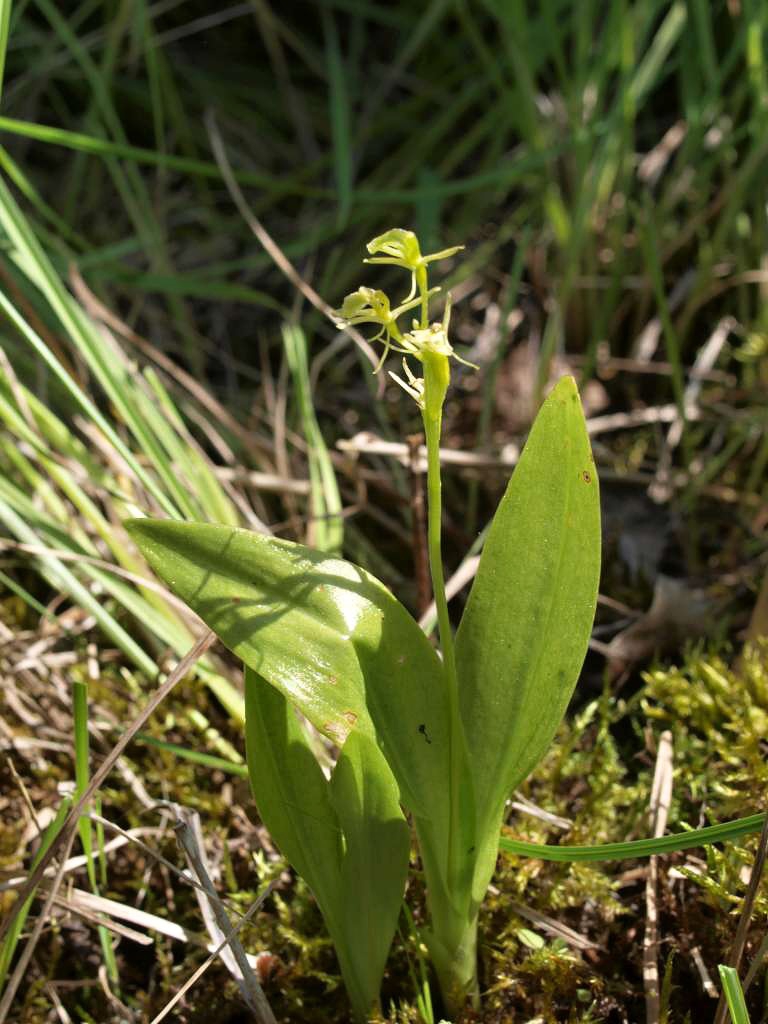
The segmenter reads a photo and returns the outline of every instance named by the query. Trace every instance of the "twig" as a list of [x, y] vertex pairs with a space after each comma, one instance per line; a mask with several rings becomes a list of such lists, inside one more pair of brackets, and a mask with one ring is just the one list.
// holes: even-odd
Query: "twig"
[[[645, 994], [647, 1024], [660, 1024], [660, 1003], [658, 957], [659, 940], [657, 895], [658, 875], [658, 857], [650, 856], [646, 881], [646, 923], [643, 946], [643, 975]], [[673, 776], [672, 767], [672, 732], [664, 731], [660, 737], [649, 807], [653, 836], [657, 838], [663, 835], [666, 828], [671, 797]]]

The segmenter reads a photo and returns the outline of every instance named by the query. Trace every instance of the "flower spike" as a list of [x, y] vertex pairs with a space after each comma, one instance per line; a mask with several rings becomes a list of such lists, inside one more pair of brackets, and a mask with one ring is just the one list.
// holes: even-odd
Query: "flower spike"
[[[412, 286], [408, 295], [394, 310], [384, 291], [363, 286], [346, 296], [341, 308], [337, 313], [339, 328], [370, 323], [380, 326], [372, 341], [381, 340], [384, 348], [374, 372], [379, 372], [389, 352], [394, 351], [417, 359], [423, 368], [423, 378], [414, 376], [407, 361], [403, 358], [404, 379], [394, 374], [389, 374], [418, 404], [426, 418], [432, 421], [440, 412], [450, 378], [449, 359], [453, 357], [468, 366], [476, 367], [456, 354], [448, 338], [452, 296], [447, 295], [442, 322], [428, 323], [429, 298], [441, 289], [428, 286], [428, 263], [454, 255], [464, 247], [456, 246], [423, 256], [415, 233], [406, 229], [395, 228], [369, 241], [367, 248], [372, 255], [364, 262], [399, 266], [411, 273]], [[420, 317], [413, 320], [411, 331], [402, 332], [397, 322], [401, 315], [420, 306]]]

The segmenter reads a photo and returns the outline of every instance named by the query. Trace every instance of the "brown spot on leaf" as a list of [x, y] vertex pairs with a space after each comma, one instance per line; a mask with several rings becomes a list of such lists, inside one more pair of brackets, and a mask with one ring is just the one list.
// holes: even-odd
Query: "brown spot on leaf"
[[354, 726], [358, 720], [358, 716], [354, 711], [348, 710], [343, 713], [343, 716], [350, 726]]
[[339, 744], [343, 744], [348, 736], [348, 729], [345, 724], [331, 721], [324, 723], [324, 731]]
[[589, 472], [585, 470], [585, 471], [582, 472], [582, 479], [587, 483], [591, 483], [592, 478]]

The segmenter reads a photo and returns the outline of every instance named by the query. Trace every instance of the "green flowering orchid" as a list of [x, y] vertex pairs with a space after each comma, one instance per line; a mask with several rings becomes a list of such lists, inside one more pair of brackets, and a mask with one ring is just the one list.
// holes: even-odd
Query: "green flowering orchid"
[[[450, 294], [440, 323], [429, 321], [428, 263], [458, 251], [454, 248], [422, 257], [415, 234], [396, 228], [369, 242], [370, 262], [397, 264], [412, 274], [416, 291], [394, 309], [384, 291], [363, 287], [347, 296], [338, 315], [343, 324], [378, 324], [378, 339], [403, 356], [404, 379], [391, 375], [420, 406], [426, 443], [427, 544], [442, 658], [417, 623], [381, 582], [337, 555], [225, 525], [139, 519], [128, 524], [131, 535], [165, 583], [197, 613], [245, 665], [246, 753], [252, 787], [261, 818], [284, 855], [313, 890], [337, 951], [355, 1022], [379, 1019], [379, 991], [404, 892], [411, 850], [406, 811], [418, 838], [429, 916], [421, 935], [433, 963], [447, 1014], [457, 1020], [467, 1005], [480, 1008], [477, 945], [479, 912], [495, 867], [508, 797], [544, 755], [571, 697], [589, 639], [599, 580], [599, 493], [586, 427], [573, 378], [562, 379], [544, 404], [488, 532], [473, 586], [455, 636], [448, 609], [441, 549], [442, 520], [440, 454], [442, 412], [455, 352], [450, 340]], [[327, 779], [293, 708], [341, 748], [334, 771]], [[420, 314], [407, 331], [397, 320], [418, 305]], [[419, 378], [408, 364], [419, 363]]]

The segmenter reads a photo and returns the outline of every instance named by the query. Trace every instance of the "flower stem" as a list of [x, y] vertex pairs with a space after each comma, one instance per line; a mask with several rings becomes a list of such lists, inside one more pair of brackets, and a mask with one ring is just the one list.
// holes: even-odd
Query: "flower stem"
[[[424, 374], [421, 406], [427, 447], [428, 547], [430, 570], [438, 623], [449, 717], [448, 762], [449, 821], [447, 835], [442, 836], [442, 850], [438, 857], [424, 856], [424, 862], [434, 940], [433, 955], [444, 1000], [456, 1011], [468, 999], [474, 1007], [479, 1006], [476, 966], [477, 908], [473, 905], [471, 882], [474, 867], [475, 833], [475, 811], [464, 735], [459, 706], [459, 693], [453, 637], [447, 603], [441, 545], [442, 523], [442, 491], [440, 461], [440, 445], [443, 407], [450, 380], [449, 358], [443, 351], [426, 349], [420, 355]], [[422, 299], [422, 321], [426, 324], [428, 291], [426, 267], [416, 272]]]
[[426, 410], [423, 418], [426, 438], [427, 458], [428, 532], [428, 549], [433, 592], [436, 607], [440, 640], [446, 677], [450, 688], [456, 695], [458, 690], [455, 661], [453, 638], [447, 605], [441, 547], [441, 515], [442, 517], [440, 453], [441, 418], [427, 417]]
[[427, 269], [425, 265], [420, 265], [415, 272], [417, 285], [419, 290], [421, 301], [421, 328], [424, 329], [428, 327], [428, 303], [429, 297]]

